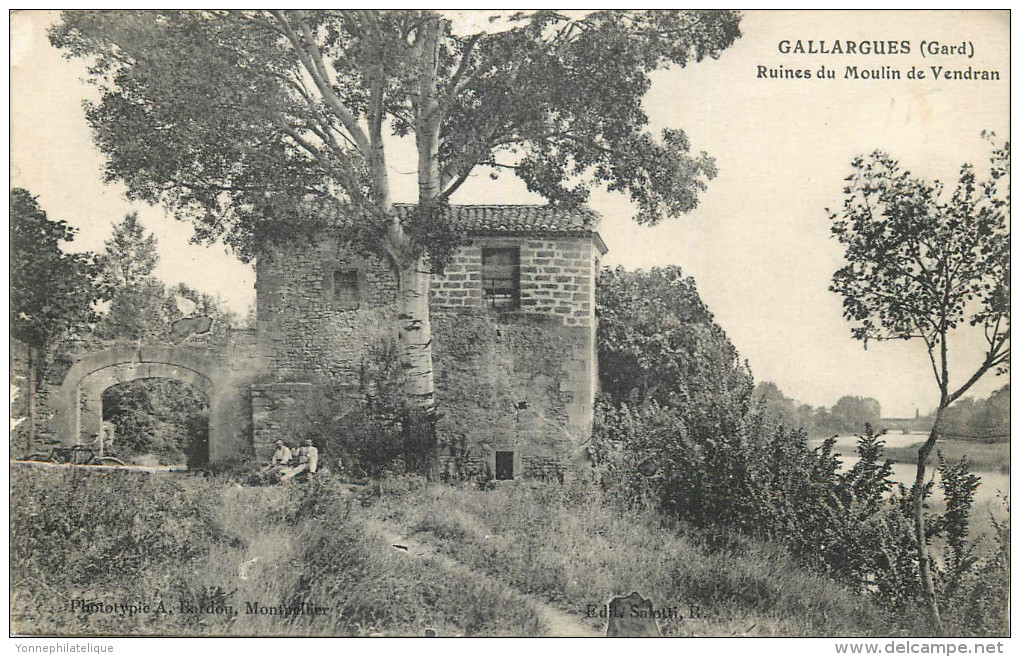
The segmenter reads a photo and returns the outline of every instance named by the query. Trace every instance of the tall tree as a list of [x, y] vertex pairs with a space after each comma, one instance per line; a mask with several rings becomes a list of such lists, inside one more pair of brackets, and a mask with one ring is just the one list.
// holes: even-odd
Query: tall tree
[[104, 278], [108, 283], [112, 298], [111, 305], [97, 326], [97, 334], [104, 339], [158, 340], [165, 337], [169, 329], [168, 298], [164, 284], [152, 276], [159, 259], [155, 234], [146, 231], [137, 218], [137, 213], [131, 213], [113, 227], [113, 233], [110, 239], [104, 242], [105, 249], [101, 257]]
[[630, 272], [620, 267], [600, 270], [596, 288], [596, 310], [599, 322], [598, 357], [601, 390], [616, 403], [642, 404], [653, 401], [666, 407], [677, 407], [692, 403], [692, 398], [709, 394], [713, 387], [708, 381], [718, 382], [737, 372], [743, 375], [742, 384], [751, 378], [739, 365], [737, 352], [698, 294], [694, 279], [675, 266]]
[[113, 236], [104, 242], [105, 250], [103, 260], [107, 276], [113, 284], [125, 287], [129, 287], [152, 275], [158, 262], [157, 241], [154, 234], [146, 232], [138, 219], [137, 213], [133, 212], [125, 216], [123, 220], [113, 226]]
[[869, 424], [877, 427], [881, 417], [881, 407], [879, 402], [873, 398], [845, 395], [840, 398], [830, 411], [842, 431], [855, 432], [859, 433], [864, 431], [864, 425]]
[[99, 282], [100, 266], [92, 253], [66, 253], [62, 247], [73, 240], [75, 230], [63, 220], [50, 220], [31, 193], [21, 188], [13, 188], [9, 198], [10, 238], [10, 334], [29, 346], [28, 402], [29, 406], [29, 450], [34, 439], [35, 421], [35, 396], [38, 377], [45, 363], [41, 355], [59, 339], [82, 333], [97, 317], [94, 303], [107, 297], [105, 287]]
[[[551, 11], [511, 14], [503, 31], [454, 34], [449, 20], [431, 11], [286, 11], [68, 12], [50, 34], [54, 44], [90, 61], [90, 75], [102, 92], [101, 100], [86, 109], [100, 148], [107, 156], [106, 178], [125, 182], [132, 197], [165, 204], [179, 217], [193, 220], [199, 240], [224, 239], [243, 258], [250, 258], [265, 241], [293, 235], [299, 226], [321, 227], [322, 219], [342, 237], [374, 249], [388, 260], [397, 280], [398, 334], [405, 377], [405, 411], [416, 420], [405, 424], [434, 432], [434, 394], [428, 296], [431, 272], [440, 270], [457, 240], [441, 209], [477, 167], [513, 172], [552, 203], [571, 206], [585, 202], [594, 183], [628, 194], [638, 207], [637, 220], [648, 224], [691, 210], [716, 168], [707, 154], [692, 155], [685, 132], [668, 128], [657, 137], [646, 130], [648, 119], [641, 105], [653, 71], [717, 56], [739, 36], [739, 15], [733, 12], [600, 11], [575, 19]], [[392, 137], [412, 136], [417, 150], [418, 212], [402, 221], [392, 210], [387, 152]]]
[[[1007, 220], [1010, 208], [1009, 179], [1010, 142], [993, 148], [988, 178], [980, 181], [972, 165], [963, 165], [953, 193], [945, 199], [942, 183], [918, 179], [881, 151], [854, 160], [841, 212], [830, 212], [833, 234], [845, 248], [846, 265], [834, 274], [831, 290], [843, 296], [844, 316], [853, 323], [852, 336], [863, 341], [914, 339], [924, 342], [939, 392], [939, 402], [929, 437], [919, 449], [913, 495], [918, 566], [929, 612], [936, 631], [941, 635], [943, 628], [929, 563], [922, 494], [928, 457], [939, 437], [947, 408], [989, 372], [1006, 373], [1010, 363], [1010, 250]], [[949, 340], [967, 325], [983, 328], [986, 343], [982, 360], [956, 387], [950, 381]]]

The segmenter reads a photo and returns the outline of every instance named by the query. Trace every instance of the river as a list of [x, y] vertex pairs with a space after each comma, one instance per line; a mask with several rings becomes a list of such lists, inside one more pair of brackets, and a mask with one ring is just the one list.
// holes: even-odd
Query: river
[[[976, 510], [986, 507], [993, 511], [997, 516], [1005, 515], [1005, 507], [1001, 498], [1009, 493], [1010, 485], [1009, 475], [1003, 472], [988, 470], [975, 470], [974, 474], [980, 477], [980, 483], [975, 493], [974, 506]], [[857, 436], [838, 436], [834, 450], [840, 454], [844, 469], [852, 467], [857, 460], [856, 452]], [[913, 433], [909, 434], [885, 434], [882, 439], [888, 447], [907, 447], [918, 446], [927, 438], [927, 434]], [[916, 464], [894, 463], [891, 480], [908, 486], [912, 484], [916, 475]], [[929, 465], [927, 477], [936, 476], [935, 497], [941, 502], [941, 491], [938, 487], [938, 474], [936, 469]], [[810, 439], [808, 443], [811, 448], [819, 446], [824, 439]], [[942, 506], [936, 502], [936, 507]]]

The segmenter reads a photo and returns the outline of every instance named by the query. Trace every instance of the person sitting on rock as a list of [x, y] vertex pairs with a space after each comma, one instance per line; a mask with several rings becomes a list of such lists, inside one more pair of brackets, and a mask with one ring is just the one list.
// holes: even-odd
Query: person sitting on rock
[[285, 473], [292, 460], [292, 454], [290, 449], [282, 440], [278, 439], [275, 444], [276, 448], [269, 463], [251, 475], [248, 482], [252, 485], [266, 485], [276, 483], [278, 477]]
[[289, 447], [285, 444], [283, 440], [278, 439], [276, 442], [276, 449], [272, 457], [271, 462], [271, 466], [285, 466], [290, 464], [292, 457], [292, 453]]
[[311, 439], [307, 439], [298, 451], [298, 465], [284, 473], [281, 477], [281, 481], [286, 481], [293, 478], [302, 473], [307, 472], [312, 475], [317, 471], [318, 459], [318, 451]]

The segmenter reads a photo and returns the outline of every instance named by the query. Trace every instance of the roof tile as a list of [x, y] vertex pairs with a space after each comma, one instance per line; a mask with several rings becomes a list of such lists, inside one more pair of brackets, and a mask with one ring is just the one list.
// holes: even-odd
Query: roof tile
[[[528, 232], [533, 231], [567, 233], [584, 233], [597, 229], [601, 217], [589, 208], [563, 209], [545, 205], [520, 205], [502, 204], [500, 205], [452, 205], [446, 206], [452, 228], [469, 232]], [[402, 216], [408, 216], [416, 206], [412, 204], [394, 204], [394, 209]]]

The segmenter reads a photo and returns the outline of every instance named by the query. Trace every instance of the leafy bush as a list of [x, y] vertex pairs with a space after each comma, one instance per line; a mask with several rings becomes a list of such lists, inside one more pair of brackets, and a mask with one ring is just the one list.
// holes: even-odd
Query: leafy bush
[[205, 393], [189, 384], [165, 378], [145, 378], [110, 387], [103, 394], [104, 420], [112, 422], [115, 428], [112, 451], [121, 458], [129, 460], [136, 455], [155, 454], [165, 463], [186, 463], [195, 467], [208, 462], [208, 402]]
[[[733, 434], [693, 433], [684, 413], [651, 403], [639, 408], [601, 404], [598, 408], [591, 448], [596, 477], [607, 494], [636, 509], [654, 502], [664, 513], [709, 531], [721, 526], [786, 545], [801, 563], [832, 578], [852, 591], [869, 594], [900, 614], [915, 614], [921, 597], [912, 514], [913, 490], [890, 483], [891, 461], [883, 458], [883, 442], [868, 424], [857, 442], [857, 463], [844, 471], [832, 439], [810, 450], [803, 432], [787, 432], [751, 406]], [[1004, 633], [1009, 627], [1001, 621], [1008, 606], [1008, 537], [996, 527], [996, 548], [983, 556], [969, 537], [968, 516], [977, 482], [965, 461], [953, 465], [940, 456], [940, 483], [946, 503], [945, 512], [926, 514], [926, 532], [930, 540], [943, 540], [946, 546], [941, 562], [931, 562], [945, 614], [956, 634]], [[975, 605], [988, 615], [976, 623], [977, 614], [966, 610]], [[929, 480], [920, 493], [927, 499], [932, 495], [933, 482]]]
[[[868, 423], [857, 444], [858, 461], [844, 472], [833, 438], [810, 450], [805, 432], [784, 427], [755, 395], [753, 379], [698, 297], [694, 284], [675, 267], [644, 272], [602, 271], [598, 293], [600, 375], [605, 393], [596, 404], [593, 436], [588, 449], [596, 478], [608, 494], [635, 508], [654, 503], [667, 515], [703, 528], [723, 527], [786, 545], [800, 562], [859, 592], [871, 592], [889, 608], [904, 614], [919, 606], [920, 588], [911, 506], [915, 496], [930, 497], [934, 486], [930, 480], [918, 491], [893, 487], [889, 479], [892, 469], [880, 437]], [[975, 591], [994, 589], [995, 556], [979, 559], [968, 537], [968, 515], [977, 483], [966, 462], [953, 466], [942, 458], [940, 469], [946, 511], [926, 514], [927, 536], [947, 543], [942, 563], [931, 563], [944, 605], [954, 611]], [[999, 596], [996, 609], [1005, 608], [1007, 597]], [[974, 630], [971, 626], [958, 629], [963, 634]]]
[[370, 345], [362, 365], [359, 386], [355, 389], [326, 380], [317, 382], [318, 393], [305, 407], [305, 423], [296, 429], [299, 440], [311, 439], [320, 451], [320, 466], [358, 478], [403, 471], [404, 445], [401, 429], [401, 372], [396, 344], [392, 339], [381, 337]]
[[946, 548], [940, 560], [932, 559], [937, 593], [947, 625], [955, 633], [982, 635], [1004, 635], [1009, 633], [1008, 611], [1009, 599], [1009, 520], [999, 521], [991, 517], [993, 546], [991, 550], [981, 550], [978, 540], [972, 539], [970, 531], [970, 517], [974, 496], [980, 478], [971, 473], [966, 458], [958, 462], [951, 462], [938, 452], [940, 483], [946, 503], [945, 513], [935, 518], [930, 530], [932, 536], [945, 538]]

